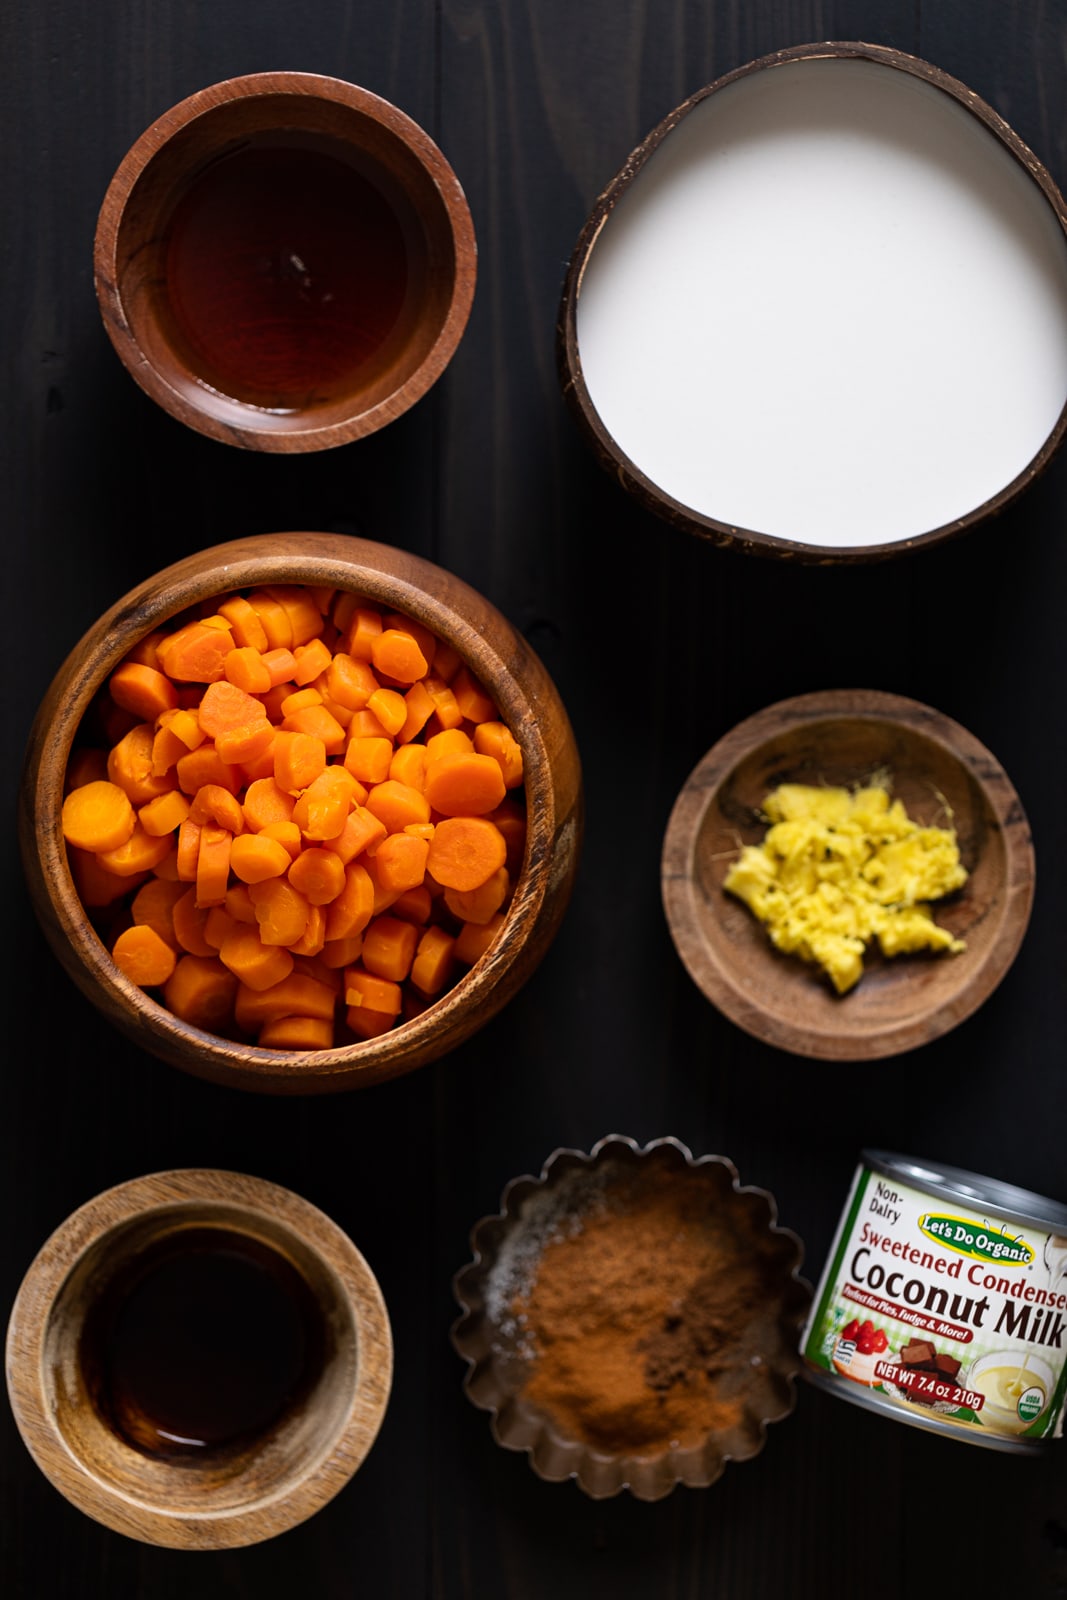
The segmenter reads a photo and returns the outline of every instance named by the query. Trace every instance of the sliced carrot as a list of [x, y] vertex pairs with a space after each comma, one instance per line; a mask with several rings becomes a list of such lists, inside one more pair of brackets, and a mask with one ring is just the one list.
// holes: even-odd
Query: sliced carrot
[[205, 940], [204, 933], [209, 909], [197, 906], [195, 890], [189, 889], [174, 905], [172, 911], [172, 923], [176, 940], [182, 949], [190, 954], [201, 957], [212, 957], [216, 952]]
[[415, 925], [393, 916], [383, 915], [372, 920], [365, 931], [362, 955], [362, 964], [366, 970], [376, 976], [400, 984], [409, 974], [418, 941], [418, 932]]
[[175, 832], [190, 814], [191, 801], [177, 789], [157, 797], [138, 809], [138, 818], [145, 831], [154, 836], [162, 836]]
[[206, 741], [178, 761], [176, 768], [178, 784], [182, 791], [191, 797], [205, 784], [218, 784], [237, 795], [241, 786], [240, 775], [235, 766], [223, 761], [213, 743]]
[[237, 769], [241, 783], [245, 786], [265, 778], [274, 778], [274, 755], [277, 733], [273, 726], [268, 724], [269, 736], [260, 754], [251, 760], [244, 760], [237, 763]]
[[344, 996], [346, 1005], [357, 1008], [366, 1007], [370, 1010], [396, 1017], [402, 1009], [402, 997], [399, 983], [381, 977], [356, 967], [345, 971], [344, 978]]
[[397, 682], [411, 684], [425, 675], [429, 668], [429, 664], [411, 632], [392, 627], [384, 629], [371, 643], [371, 659], [374, 669]]
[[289, 882], [305, 896], [312, 906], [323, 906], [337, 898], [345, 884], [345, 868], [339, 856], [333, 851], [318, 846], [304, 849], [291, 865], [288, 872]]
[[416, 681], [404, 696], [405, 717], [397, 735], [400, 745], [406, 745], [420, 733], [435, 710], [435, 705], [423, 681]]
[[334, 1041], [334, 1030], [333, 1019], [308, 1018], [288, 1016], [265, 1023], [259, 1032], [258, 1043], [262, 1048], [295, 1051], [311, 1051], [332, 1049]]
[[344, 767], [363, 784], [376, 784], [385, 780], [389, 775], [394, 752], [393, 744], [389, 738], [383, 735], [376, 737], [353, 737], [348, 741], [344, 759]]
[[266, 1022], [283, 1016], [300, 1016], [332, 1019], [337, 1001], [336, 989], [294, 969], [289, 976], [264, 991], [256, 991], [245, 985], [238, 986], [236, 997], [236, 1022], [243, 1032], [254, 1033]]
[[239, 595], [233, 595], [218, 607], [219, 614], [230, 624], [234, 641], [238, 647], [254, 649], [258, 654], [266, 651], [269, 647], [265, 629], [247, 599]]
[[175, 949], [181, 948], [174, 930], [173, 912], [175, 904], [188, 892], [184, 884], [168, 882], [157, 877], [150, 877], [137, 891], [131, 904], [131, 913], [135, 924], [151, 927], [163, 941]]
[[474, 723], [480, 723], [496, 719], [497, 714], [496, 708], [491, 699], [466, 666], [462, 665], [451, 681], [451, 687], [459, 707], [465, 719]]
[[416, 886], [403, 892], [393, 903], [392, 910], [394, 914], [418, 925], [427, 924], [433, 909], [433, 900], [429, 890], [423, 882]]
[[352, 712], [363, 709], [370, 697], [379, 687], [379, 683], [367, 661], [358, 661], [348, 654], [341, 652], [334, 655], [326, 674], [326, 690], [331, 700]]
[[374, 885], [365, 867], [356, 862], [351, 862], [345, 868], [345, 884], [339, 895], [330, 903], [326, 917], [325, 936], [328, 941], [348, 939], [361, 934], [371, 920], [374, 908]]
[[292, 946], [306, 931], [310, 910], [309, 902], [283, 878], [273, 878], [250, 886], [250, 895], [255, 908], [261, 938], [264, 944]]
[[504, 836], [507, 850], [506, 864], [512, 876], [518, 876], [524, 858], [527, 826], [525, 809], [512, 798], [508, 798], [501, 805], [488, 815]]
[[430, 760], [427, 765], [425, 796], [432, 808], [447, 817], [482, 816], [492, 811], [504, 800], [506, 792], [504, 777], [499, 764], [489, 755], [457, 753]]
[[292, 818], [307, 839], [320, 842], [336, 838], [342, 831], [352, 806], [353, 781], [349, 773], [341, 766], [330, 766], [304, 790], [296, 802]]
[[506, 866], [502, 866], [480, 886], [467, 892], [447, 887], [443, 897], [449, 910], [459, 921], [485, 925], [499, 910], [510, 893], [510, 880]]
[[453, 730], [460, 727], [464, 719], [452, 689], [443, 677], [436, 676], [436, 663], [434, 675], [428, 676], [424, 681], [427, 692], [432, 702], [433, 711], [443, 730]]
[[492, 945], [495, 941], [506, 920], [505, 913], [499, 912], [485, 924], [465, 924], [457, 936], [454, 948], [454, 952], [458, 960], [468, 966], [473, 966]]
[[203, 938], [215, 953], [219, 953], [225, 940], [237, 931], [238, 925], [233, 917], [226, 910], [224, 904], [208, 907], [203, 930]]
[[287, 611], [279, 602], [264, 590], [255, 590], [249, 594], [248, 599], [250, 605], [257, 616], [267, 636], [268, 644], [271, 649], [291, 649], [294, 642], [293, 627]]
[[126, 842], [134, 831], [137, 821], [133, 806], [124, 788], [108, 780], [96, 780], [73, 789], [64, 801], [62, 809], [62, 831], [68, 843], [84, 850], [96, 852], [117, 848]]
[[295, 658], [289, 648], [272, 648], [264, 651], [262, 659], [270, 677], [272, 690], [288, 684], [292, 681], [296, 666]]
[[387, 831], [384, 824], [364, 805], [358, 803], [350, 812], [339, 835], [324, 841], [325, 846], [336, 853], [345, 865], [366, 850], [372, 849], [385, 839]]
[[474, 749], [473, 739], [462, 728], [457, 727], [449, 729], [444, 729], [428, 738], [425, 745], [428, 762], [440, 759], [447, 755], [459, 753], [472, 753]]
[[429, 849], [427, 864], [428, 871], [444, 888], [465, 891], [476, 890], [506, 863], [506, 846], [504, 838], [499, 829], [485, 817], [447, 817], [437, 824]]
[[374, 641], [380, 637], [383, 630], [381, 614], [368, 607], [357, 607], [354, 611], [345, 638], [345, 652], [356, 660], [371, 661]]
[[381, 843], [375, 855], [377, 873], [383, 887], [403, 893], [422, 884], [425, 875], [429, 846], [428, 841], [403, 832], [389, 834]]
[[195, 882], [199, 854], [201, 827], [188, 818], [179, 825], [177, 851], [177, 875], [179, 880], [190, 883]]
[[308, 589], [301, 585], [268, 585], [264, 592], [281, 605], [289, 620], [294, 648], [306, 645], [322, 633], [324, 622], [323, 615]]
[[263, 837], [275, 840], [285, 848], [291, 860], [295, 860], [303, 847], [303, 840], [299, 827], [292, 821], [279, 820], [265, 825], [260, 831]]
[[195, 749], [206, 740], [206, 735], [200, 725], [195, 710], [179, 706], [176, 710], [163, 714], [158, 720], [159, 729], [165, 728], [181, 741], [188, 751]]
[[377, 717], [390, 740], [396, 737], [405, 724], [407, 713], [405, 697], [394, 690], [381, 687], [370, 696], [365, 709]]
[[492, 757], [500, 766], [506, 789], [518, 787], [523, 781], [523, 759], [521, 749], [508, 728], [501, 722], [490, 721], [477, 725], [474, 736], [475, 752]]
[[349, 1007], [346, 1013], [346, 1020], [349, 1030], [358, 1037], [367, 1040], [380, 1036], [396, 1025], [396, 1016], [391, 1013], [377, 1011], [367, 1006]]
[[234, 646], [234, 640], [228, 626], [212, 626], [209, 618], [192, 622], [161, 641], [157, 648], [157, 657], [160, 668], [169, 677], [183, 683], [213, 683], [223, 678], [225, 657]]
[[300, 732], [280, 732], [275, 737], [274, 776], [279, 789], [294, 796], [304, 790], [326, 769], [326, 752], [323, 740], [311, 734]]
[[232, 792], [220, 785], [214, 784], [204, 784], [192, 799], [189, 815], [192, 821], [201, 825], [212, 823], [234, 834], [242, 833], [244, 826], [244, 813], [240, 802]]
[[169, 727], [162, 725], [157, 727], [153, 737], [151, 758], [153, 777], [161, 777], [167, 774], [187, 752], [187, 746]]
[[166, 675], [150, 665], [126, 660], [112, 674], [109, 681], [109, 691], [114, 702], [143, 721], [152, 721], [166, 711], [176, 709], [178, 702], [174, 684]]
[[423, 995], [437, 995], [447, 986], [455, 966], [455, 939], [439, 926], [431, 926], [424, 931], [418, 943], [410, 974], [411, 981]]
[[270, 822], [291, 820], [295, 801], [294, 797], [280, 786], [274, 776], [253, 780], [246, 789], [242, 806], [245, 825], [254, 831], [258, 831]]
[[227, 911], [236, 922], [254, 925], [257, 921], [254, 907], [247, 886], [242, 882], [228, 887], [224, 904]]
[[310, 642], [296, 646], [293, 653], [296, 664], [293, 681], [300, 686], [309, 685], [330, 667], [333, 658], [330, 651], [319, 637]]
[[294, 956], [304, 958], [317, 956], [325, 946], [326, 908], [318, 905], [310, 905], [307, 923], [303, 935], [289, 946]]
[[134, 805], [141, 805], [175, 787], [175, 776], [169, 773], [155, 775], [153, 768], [153, 751], [155, 732], [152, 724], [146, 722], [134, 726], [111, 750], [108, 757], [108, 775], [110, 780], [124, 790]]
[[271, 677], [260, 651], [250, 646], [242, 646], [231, 651], [226, 658], [224, 665], [225, 678], [231, 684], [250, 695], [264, 693], [272, 687]]
[[237, 924], [219, 946], [219, 958], [241, 983], [256, 991], [264, 990], [288, 977], [293, 968], [293, 957], [290, 951], [277, 945], [265, 945], [260, 938], [258, 927]]
[[229, 865], [235, 876], [247, 885], [261, 883], [287, 874], [292, 864], [292, 856], [281, 842], [262, 833], [244, 833], [234, 838], [230, 850]]
[[379, 719], [365, 706], [362, 710], [354, 712], [349, 722], [347, 731], [350, 738], [389, 738], [387, 731]]
[[113, 849], [97, 852], [100, 865], [109, 871], [128, 878], [150, 871], [159, 864], [170, 851], [172, 842], [169, 836], [155, 837], [148, 833], [138, 821], [128, 839]]
[[229, 875], [232, 835], [223, 828], [208, 824], [201, 827], [200, 842], [197, 862], [196, 893], [197, 904], [201, 909], [224, 902]]
[[308, 686], [301, 688], [293, 689], [281, 703], [281, 710], [283, 717], [289, 716], [297, 711], [309, 706], [322, 705], [323, 701], [322, 696], [318, 689], [313, 686]]
[[387, 779], [371, 788], [366, 802], [367, 808], [382, 822], [389, 833], [402, 832], [406, 825], [426, 823], [430, 817], [430, 802], [428, 797], [415, 788], [393, 779]]
[[401, 744], [392, 755], [387, 776], [421, 792], [425, 790], [427, 760], [425, 747], [420, 744]]
[[165, 1003], [172, 1012], [190, 1025], [209, 1032], [218, 1032], [231, 1022], [238, 982], [216, 957], [204, 958], [189, 954], [179, 960], [163, 991]]
[[141, 988], [156, 987], [165, 984], [175, 970], [176, 958], [173, 948], [161, 938], [153, 927], [146, 925], [136, 925], [123, 931], [112, 945], [112, 958], [123, 974], [133, 983]]
[[302, 732], [321, 739], [328, 755], [340, 754], [346, 747], [347, 731], [322, 704], [302, 707], [290, 715], [284, 715], [281, 726], [284, 731]]
[[150, 666], [157, 669], [159, 665], [157, 651], [158, 645], [166, 636], [165, 630], [159, 629], [151, 632], [144, 637], [131, 649], [126, 658], [127, 660]]
[[362, 946], [362, 935], [356, 935], [345, 938], [325, 941], [319, 959], [330, 969], [339, 969], [355, 963], [361, 954]]

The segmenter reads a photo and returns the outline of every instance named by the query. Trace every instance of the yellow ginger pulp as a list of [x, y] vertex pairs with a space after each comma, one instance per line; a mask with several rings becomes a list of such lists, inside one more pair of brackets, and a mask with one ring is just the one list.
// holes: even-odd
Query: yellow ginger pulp
[[960, 952], [966, 946], [935, 923], [927, 904], [960, 888], [966, 880], [954, 830], [919, 826], [908, 815], [903, 805], [878, 784], [854, 791], [784, 783], [767, 797], [762, 810], [772, 825], [760, 846], [746, 846], [726, 877], [724, 888], [744, 901], [766, 927], [776, 948], [820, 965], [841, 995], [853, 987], [862, 974], [864, 949], [875, 938], [886, 957], [921, 950]]

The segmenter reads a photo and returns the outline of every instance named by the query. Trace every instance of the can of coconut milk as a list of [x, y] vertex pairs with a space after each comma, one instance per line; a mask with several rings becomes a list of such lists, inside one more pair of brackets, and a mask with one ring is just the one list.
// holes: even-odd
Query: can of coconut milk
[[1061, 1434], [1067, 1375], [1067, 1206], [1018, 1188], [955, 1168], [879, 1151], [864, 1151], [800, 1345], [807, 1377], [847, 1399], [914, 1425], [1002, 1450], [1028, 1453]]

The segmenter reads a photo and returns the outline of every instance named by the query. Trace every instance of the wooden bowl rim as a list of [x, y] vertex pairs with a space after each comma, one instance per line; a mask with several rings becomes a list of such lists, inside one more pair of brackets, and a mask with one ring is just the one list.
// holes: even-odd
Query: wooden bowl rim
[[[577, 865], [552, 861], [551, 844], [558, 817], [545, 738], [527, 695], [508, 671], [500, 683], [486, 685], [524, 750], [527, 832], [523, 866], [516, 880], [506, 921], [494, 942], [469, 971], [418, 1016], [370, 1040], [320, 1051], [278, 1051], [234, 1042], [186, 1024], [121, 973], [91, 925], [71, 876], [61, 825], [62, 782], [76, 732], [94, 694], [133, 644], [158, 624], [207, 596], [263, 583], [331, 583], [388, 603], [449, 640], [479, 677], [482, 670], [469, 644], [486, 636], [470, 622], [457, 628], [457, 613], [434, 592], [439, 579], [444, 593], [469, 599], [476, 615], [490, 616], [519, 641], [554, 701], [552, 708], [574, 746], [564, 706], [538, 656], [486, 596], [424, 558], [350, 535], [308, 533], [251, 535], [194, 553], [142, 581], [105, 612], [78, 642], [58, 670], [38, 712], [28, 749], [35, 750], [39, 722], [49, 727], [60, 703], [72, 712], [63, 738], [52, 737], [33, 771], [32, 758], [23, 777], [23, 807], [32, 827], [20, 829], [26, 876], [38, 872], [92, 997], [97, 986], [162, 1044], [165, 1058], [197, 1073], [190, 1057], [203, 1061], [202, 1076], [214, 1077], [221, 1069], [231, 1086], [301, 1093], [366, 1084], [401, 1075], [432, 1058], [434, 1037], [462, 1011], [496, 1013], [492, 992], [521, 958], [524, 940], [535, 930], [555, 875]], [[405, 570], [418, 574], [420, 585], [403, 575]]]
[[[198, 90], [164, 112], [136, 140], [121, 161], [107, 189], [98, 217], [94, 243], [94, 284], [105, 327], [121, 361], [145, 392], [168, 412], [193, 429], [219, 441], [270, 452], [295, 453], [335, 447], [369, 435], [408, 410], [433, 386], [451, 360], [465, 329], [472, 306], [477, 268], [477, 246], [470, 209], [458, 178], [440, 148], [417, 122], [388, 100], [346, 80], [314, 73], [289, 71], [248, 74], [226, 79]], [[141, 175], [173, 137], [199, 119], [227, 105], [262, 97], [327, 100], [344, 106], [375, 122], [406, 146], [430, 178], [448, 220], [455, 260], [448, 307], [432, 346], [400, 388], [370, 408], [331, 424], [288, 425], [284, 430], [257, 426], [255, 408], [233, 405], [243, 418], [239, 424], [200, 410], [147, 359], [127, 318], [118, 278], [117, 255], [125, 208]]]
[[[661, 889], [666, 920], [681, 961], [698, 989], [733, 1023], [761, 1041], [794, 1054], [825, 1060], [867, 1061], [893, 1056], [939, 1038], [970, 1016], [982, 1005], [1008, 972], [1025, 936], [1034, 899], [1035, 856], [1022, 802], [998, 760], [974, 735], [944, 714], [923, 703], [889, 692], [853, 689], [815, 692], [776, 702], [738, 723], [700, 759], [679, 791], [665, 830], [661, 864]], [[746, 758], [783, 733], [785, 724], [808, 726], [846, 721], [864, 721], [901, 727], [931, 742], [945, 752], [978, 788], [996, 823], [1005, 853], [1005, 873], [996, 938], [949, 1007], [942, 1000], [874, 1033], [848, 1031], [848, 1013], [841, 1011], [839, 1026], [828, 1029], [793, 1018], [783, 1019], [762, 1008], [703, 938], [694, 882], [694, 854], [704, 818], [722, 785]], [[681, 948], [691, 932], [699, 936], [699, 953], [692, 963]], [[760, 961], [780, 960], [768, 941], [757, 947]]]
[[1046, 167], [999, 114], [961, 81], [921, 58], [893, 48], [863, 42], [834, 40], [800, 45], [767, 54], [735, 68], [694, 93], [660, 121], [630, 155], [597, 200], [578, 237], [566, 271], [557, 324], [557, 367], [565, 400], [598, 460], [645, 509], [675, 526], [719, 546], [814, 565], [879, 562], [956, 537], [1005, 508], [1046, 468], [1067, 432], [1067, 400], [1049, 436], [1027, 465], [1007, 485], [964, 515], [914, 537], [873, 545], [828, 546], [793, 540], [724, 522], [684, 504], [654, 483], [619, 446], [600, 419], [584, 379], [577, 335], [577, 306], [585, 270], [605, 223], [643, 166], [688, 113], [713, 94], [754, 73], [781, 66], [826, 59], [861, 60], [905, 72], [944, 92], [985, 126], [1042, 191], [1063, 233], [1067, 236], [1067, 202]]
[[[220, 1169], [194, 1168], [158, 1172], [123, 1182], [94, 1196], [61, 1222], [44, 1243], [25, 1274], [10, 1315], [5, 1345], [9, 1399], [22, 1440], [45, 1477], [78, 1509], [111, 1529], [153, 1544], [174, 1547], [237, 1547], [262, 1541], [304, 1521], [328, 1503], [353, 1476], [373, 1445], [388, 1406], [393, 1370], [393, 1345], [388, 1313], [379, 1284], [363, 1255], [333, 1219], [295, 1192], [263, 1179]], [[68, 1446], [49, 1404], [42, 1375], [49, 1321], [61, 1289], [86, 1253], [152, 1211], [182, 1211], [190, 1215], [221, 1204], [251, 1219], [266, 1218], [290, 1234], [323, 1265], [341, 1289], [356, 1332], [357, 1371], [345, 1418], [327, 1453], [310, 1462], [305, 1473], [279, 1496], [276, 1492], [236, 1508], [190, 1512], [166, 1504], [134, 1500], [101, 1480]], [[211, 1540], [197, 1539], [197, 1526], [210, 1522]]]

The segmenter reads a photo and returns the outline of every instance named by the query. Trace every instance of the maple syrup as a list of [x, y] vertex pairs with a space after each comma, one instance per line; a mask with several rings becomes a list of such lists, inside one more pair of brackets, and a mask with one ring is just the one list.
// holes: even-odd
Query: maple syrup
[[87, 1315], [79, 1352], [83, 1376], [92, 1402], [107, 1425], [136, 1449], [157, 1457], [189, 1457], [245, 1447], [264, 1435], [309, 1393], [325, 1360], [325, 1329], [321, 1311], [305, 1279], [287, 1259], [262, 1241], [226, 1228], [205, 1226], [179, 1229], [154, 1242], [116, 1273]]
[[163, 245], [163, 272], [172, 338], [200, 382], [235, 400], [284, 413], [326, 404], [359, 390], [377, 371], [401, 317], [413, 271], [401, 198], [383, 193], [384, 175], [370, 176], [325, 144], [298, 142], [282, 145], [249, 144], [223, 157], [200, 173], [174, 209]]

